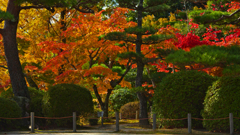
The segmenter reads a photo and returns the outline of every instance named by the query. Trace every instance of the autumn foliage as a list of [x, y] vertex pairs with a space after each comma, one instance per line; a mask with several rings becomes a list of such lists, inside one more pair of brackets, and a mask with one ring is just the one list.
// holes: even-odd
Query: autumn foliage
[[[118, 63], [122, 64], [121, 60], [116, 61], [117, 55], [122, 52], [126, 51], [126, 49], [116, 46], [116, 42], [101, 40], [101, 36], [109, 32], [116, 31], [122, 31], [127, 27], [136, 25], [135, 23], [126, 21], [126, 17], [124, 14], [128, 12], [128, 9], [118, 8], [113, 11], [113, 13], [108, 19], [104, 20], [102, 16], [103, 11], [93, 14], [88, 14], [80, 13], [73, 18], [70, 27], [65, 31], [60, 34], [67, 39], [67, 43], [58, 42], [53, 40], [51, 41], [45, 41], [38, 44], [42, 47], [41, 50], [45, 53], [54, 53], [55, 57], [51, 58], [46, 64], [42, 71], [44, 72], [50, 70], [55, 74], [55, 84], [60, 83], [66, 83], [89, 84], [85, 86], [92, 90], [93, 84], [96, 84], [99, 90], [106, 93], [106, 90], [111, 88], [110, 83], [111, 80], [119, 79], [120, 77], [117, 73], [112, 71], [111, 69], [113, 65], [107, 65], [106, 63]], [[64, 65], [64, 72], [59, 75], [58, 69]], [[125, 86], [129, 86], [128, 82], [123, 81], [120, 83], [123, 87]]]

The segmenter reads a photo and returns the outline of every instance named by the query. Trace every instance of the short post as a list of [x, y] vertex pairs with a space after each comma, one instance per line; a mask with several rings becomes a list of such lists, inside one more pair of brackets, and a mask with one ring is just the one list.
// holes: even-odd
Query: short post
[[234, 133], [234, 128], [233, 115], [232, 113], [229, 113], [229, 117], [230, 125], [230, 135], [233, 135]]
[[116, 131], [119, 131], [119, 112], [115, 112], [116, 118]]
[[34, 112], [31, 112], [31, 133], [32, 133], [36, 132], [34, 130], [34, 125], [35, 127], [34, 122]]
[[122, 119], [121, 114], [120, 112], [119, 114], [119, 119], [121, 120]]
[[150, 108], [151, 110], [150, 114], [150, 118], [153, 118], [153, 109], [151, 105]]
[[103, 119], [104, 111], [99, 112], [97, 113], [99, 118], [100, 116], [101, 118], [101, 124], [103, 127]]
[[156, 130], [156, 115], [157, 114], [153, 113], [153, 130]]
[[188, 113], [188, 133], [192, 133], [192, 128], [191, 130], [192, 126], [191, 115], [191, 113]]
[[136, 111], [136, 119], [138, 119], [138, 111]]
[[103, 116], [101, 116], [101, 124], [103, 127]]
[[76, 112], [73, 112], [73, 132], [76, 132]]

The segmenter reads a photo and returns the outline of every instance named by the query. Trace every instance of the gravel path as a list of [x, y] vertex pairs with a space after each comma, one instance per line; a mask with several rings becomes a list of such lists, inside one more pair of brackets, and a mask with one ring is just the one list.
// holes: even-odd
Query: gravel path
[[[152, 135], [156, 134], [167, 135], [177, 135], [175, 134], [182, 135], [189, 135], [187, 129], [158, 129], [155, 131], [154, 131], [151, 129], [145, 129], [137, 127], [137, 124], [120, 124], [120, 132], [116, 132], [116, 126], [114, 125], [102, 125], [104, 126], [99, 125], [90, 127], [90, 129], [77, 129], [77, 132], [75, 133], [74, 134], [72, 130], [35, 130], [35, 133], [30, 133], [30, 129], [29, 131], [16, 131], [4, 132], [0, 132], [0, 135], [17, 135], [15, 134], [27, 135], [31, 134], [38, 135], [48, 134], [55, 135], [127, 135]], [[213, 133], [208, 131], [202, 130], [192, 130], [193, 133], [191, 134], [204, 135], [229, 135], [229, 133]], [[236, 135], [240, 135], [238, 134], [233, 134]]]

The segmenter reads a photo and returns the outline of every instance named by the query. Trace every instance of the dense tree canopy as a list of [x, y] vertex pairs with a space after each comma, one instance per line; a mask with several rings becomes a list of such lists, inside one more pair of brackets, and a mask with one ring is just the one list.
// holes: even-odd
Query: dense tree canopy
[[[240, 4], [238, 1], [220, 0], [203, 0], [191, 1], [171, 0], [167, 1], [161, 0], [113, 0], [115, 1], [106, 0], [102, 1], [96, 0], [1, 0], [0, 6], [0, 92], [12, 87], [15, 97], [25, 97], [27, 102], [30, 98], [28, 91], [27, 86], [35, 87], [37, 89], [42, 89], [47, 91], [49, 86], [64, 83], [72, 83], [80, 85], [87, 88], [94, 93], [106, 117], [108, 116], [109, 97], [116, 87], [127, 87], [136, 92], [140, 101], [141, 118], [148, 118], [147, 113], [147, 102], [150, 101], [155, 88], [162, 79], [169, 74], [184, 70], [202, 70], [213, 76], [234, 75], [240, 74], [238, 69], [240, 62], [239, 58], [240, 31], [239, 26]], [[148, 119], [140, 120], [140, 125], [148, 125]]]

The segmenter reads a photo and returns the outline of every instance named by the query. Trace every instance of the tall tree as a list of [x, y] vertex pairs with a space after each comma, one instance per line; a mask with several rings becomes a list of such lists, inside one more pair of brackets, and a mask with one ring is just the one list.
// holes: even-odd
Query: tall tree
[[[22, 69], [21, 64], [19, 60], [18, 50], [18, 46], [16, 38], [18, 25], [19, 21], [19, 15], [22, 10], [26, 10], [34, 8], [36, 9], [40, 9], [44, 8], [49, 10], [53, 12], [54, 8], [63, 7], [74, 8], [78, 10], [79, 11], [89, 13], [87, 12], [92, 12], [91, 7], [99, 2], [98, 0], [92, 0], [88, 1], [84, 0], [69, 0], [71, 1], [63, 0], [55, 0], [51, 1], [41, 0], [8, 0], [7, 8], [6, 11], [0, 11], [0, 22], [4, 22], [4, 28], [0, 28], [0, 34], [2, 35], [3, 39], [4, 46], [4, 50], [7, 62], [8, 69], [10, 76], [13, 92], [15, 96], [25, 100], [26, 101], [22, 100], [20, 101], [25, 102], [30, 98]], [[25, 103], [22, 103], [22, 107], [23, 111], [22, 115], [25, 115]]]
[[[123, 66], [124, 61], [120, 59], [116, 56], [121, 52], [124, 52], [128, 50], [115, 45], [116, 42], [111, 41], [106, 41], [100, 37], [102, 35], [115, 30], [118, 31], [123, 31], [124, 28], [135, 25], [135, 23], [126, 21], [126, 16], [124, 15], [129, 9], [115, 8], [111, 16], [105, 20], [103, 19], [102, 14], [103, 11], [92, 14], [77, 14], [73, 20], [71, 26], [67, 30], [62, 33], [65, 39], [69, 39], [64, 43], [56, 42], [55, 40], [45, 41], [39, 44], [39, 46], [42, 46], [42, 50], [46, 53], [53, 53], [57, 55], [49, 60], [44, 70], [46, 71], [51, 70], [56, 76], [56, 83], [73, 83], [83, 85], [88, 88], [94, 92], [97, 98], [102, 110], [104, 111], [104, 117], [108, 117], [108, 105], [109, 97], [113, 90], [116, 85], [128, 86], [128, 82], [124, 81], [124, 77], [130, 68], [131, 60], [130, 60]], [[64, 65], [64, 69], [62, 73], [63, 74], [59, 74], [58, 69], [63, 67], [60, 65]], [[101, 95], [102, 93], [106, 94], [106, 97], [102, 98]], [[58, 49], [62, 47], [62, 51]], [[70, 44], [71, 46], [66, 45]]]
[[[156, 60], [158, 58], [154, 58], [150, 60], [145, 58], [143, 54], [142, 53], [142, 45], [151, 45], [156, 44], [168, 38], [170, 38], [164, 35], [154, 35], [157, 31], [156, 29], [149, 27], [144, 27], [143, 29], [142, 24], [143, 12], [150, 12], [148, 11], [154, 12], [162, 10], [165, 10], [169, 8], [169, 6], [165, 4], [165, 2], [161, 0], [147, 0], [143, 2], [143, 0], [135, 0], [131, 1], [125, 0], [118, 0], [117, 2], [118, 2], [120, 7], [126, 7], [130, 9], [135, 10], [137, 13], [137, 27], [132, 27], [125, 29], [125, 32], [116, 32], [110, 33], [106, 35], [106, 39], [120, 41], [124, 41], [129, 42], [135, 44], [135, 52], [128, 53], [124, 56], [122, 56], [126, 58], [128, 57], [132, 58], [133, 57], [136, 62], [137, 66], [137, 74], [135, 82], [135, 87], [142, 87], [143, 70], [145, 65], [150, 61]], [[137, 94], [140, 101], [140, 112], [139, 116], [140, 120], [140, 126], [144, 126], [149, 125], [148, 117], [147, 102], [148, 101], [146, 95], [144, 91], [138, 91]], [[134, 35], [136, 36], [131, 36]]]

